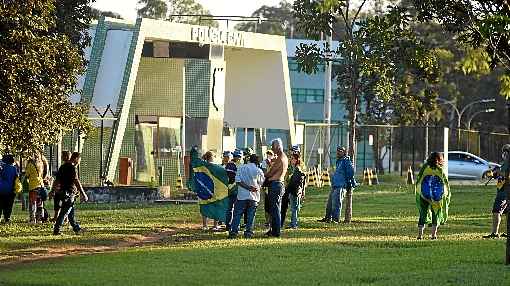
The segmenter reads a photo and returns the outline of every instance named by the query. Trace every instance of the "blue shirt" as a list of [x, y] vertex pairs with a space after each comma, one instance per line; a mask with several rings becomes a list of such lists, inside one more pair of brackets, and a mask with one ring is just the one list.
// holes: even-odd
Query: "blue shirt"
[[337, 159], [336, 164], [336, 168], [335, 172], [332, 177], [332, 188], [344, 188], [351, 187], [355, 186], [354, 173], [354, 169], [351, 161], [348, 156], [344, 156], [341, 158]]
[[0, 162], [0, 194], [7, 194], [14, 193], [14, 182], [18, 174], [17, 173], [17, 168], [12, 165], [6, 164], [2, 162]]

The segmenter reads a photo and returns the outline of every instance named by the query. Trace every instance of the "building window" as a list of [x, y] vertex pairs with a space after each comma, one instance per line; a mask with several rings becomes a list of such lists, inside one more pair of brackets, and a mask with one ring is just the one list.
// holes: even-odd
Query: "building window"
[[[288, 65], [289, 71], [294, 71], [300, 73], [297, 61], [295, 58], [288, 58]], [[322, 63], [318, 65], [318, 72], [325, 72], [325, 65], [326, 64]]]

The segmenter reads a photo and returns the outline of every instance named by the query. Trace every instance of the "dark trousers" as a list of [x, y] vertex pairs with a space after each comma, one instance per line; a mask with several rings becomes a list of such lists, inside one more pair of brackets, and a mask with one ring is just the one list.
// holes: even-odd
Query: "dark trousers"
[[282, 198], [281, 207], [281, 227], [283, 228], [285, 223], [286, 215], [288, 208], [290, 200], [290, 193], [286, 190]]
[[62, 227], [64, 220], [67, 215], [68, 219], [68, 220], [73, 229], [73, 231], [78, 232], [81, 228], [79, 224], [75, 221], [75, 216], [74, 199], [72, 198], [67, 198], [63, 201], [62, 206], [54, 226], [53, 233], [55, 234], [60, 233], [60, 228]]
[[236, 236], [238, 234], [240, 222], [241, 215], [245, 214], [244, 215], [246, 222], [244, 236], [248, 238], [254, 235], [253, 231], [253, 227], [255, 218], [255, 215], [258, 203], [252, 200], [236, 200], [234, 208], [234, 212], [232, 224], [230, 231], [230, 235]]
[[278, 181], [271, 181], [270, 186], [268, 194], [270, 205], [271, 223], [271, 227], [270, 234], [275, 237], [279, 237], [281, 234], [281, 205], [282, 197], [284, 193], [284, 186], [282, 182]]
[[233, 194], [228, 197], [228, 205], [225, 216], [226, 218], [225, 224], [226, 226], [226, 230], [230, 232], [233, 216], [234, 205], [237, 199], [237, 194]]
[[0, 194], [0, 220], [2, 216], [3, 213], [4, 221], [9, 223], [11, 215], [13, 207], [15, 197], [15, 193], [11, 193], [7, 194]]

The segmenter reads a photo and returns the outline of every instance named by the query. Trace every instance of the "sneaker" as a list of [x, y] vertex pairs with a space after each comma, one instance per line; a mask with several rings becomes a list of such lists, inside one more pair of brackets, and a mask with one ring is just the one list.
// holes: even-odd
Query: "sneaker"
[[486, 239], [495, 238], [499, 238], [499, 234], [493, 233], [491, 233], [491, 234], [483, 236], [481, 237]]
[[84, 233], [86, 231], [82, 228], [75, 230], [73, 230], [75, 235], [79, 235]]
[[437, 240], [439, 238], [436, 236], [434, 236], [429, 239], [433, 240]]
[[337, 224], [341, 223], [337, 220], [332, 220], [330, 221], [329, 222], [329, 223], [333, 224]]
[[508, 234], [504, 233], [503, 233], [499, 236], [503, 238], [508, 238]]
[[218, 226], [216, 226], [212, 228], [212, 231], [218, 232], [216, 231], [221, 231], [221, 228]]
[[287, 229], [295, 230], [299, 227], [295, 226], [290, 226], [290, 225], [285, 228]]
[[424, 238], [422, 236], [418, 236], [416, 239], [418, 240], [422, 240]]
[[322, 219], [317, 220], [317, 222], [322, 222], [327, 223], [331, 222], [331, 219], [326, 218], [322, 218]]

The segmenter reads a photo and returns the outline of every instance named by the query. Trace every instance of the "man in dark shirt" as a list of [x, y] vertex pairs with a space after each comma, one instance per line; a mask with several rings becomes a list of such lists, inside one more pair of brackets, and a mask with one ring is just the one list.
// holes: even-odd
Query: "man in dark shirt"
[[80, 225], [75, 220], [75, 210], [74, 205], [76, 190], [78, 190], [82, 197], [82, 201], [86, 202], [88, 198], [82, 187], [77, 174], [76, 168], [80, 162], [80, 153], [74, 151], [69, 162], [62, 165], [57, 174], [57, 179], [59, 182], [60, 187], [59, 191], [63, 200], [61, 209], [54, 226], [53, 233], [55, 235], [61, 234], [60, 229], [66, 216], [73, 229], [76, 234], [80, 233], [81, 229]]

